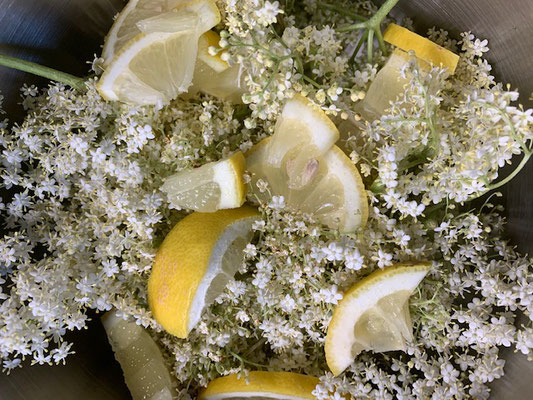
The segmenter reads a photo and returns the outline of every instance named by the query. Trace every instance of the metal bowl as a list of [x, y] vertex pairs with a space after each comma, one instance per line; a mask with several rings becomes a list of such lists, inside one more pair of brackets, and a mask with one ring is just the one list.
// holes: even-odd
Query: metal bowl
[[[125, 0], [0, 0], [0, 52], [38, 62], [82, 77], [88, 70], [87, 61], [101, 51], [100, 45], [112, 22], [113, 15], [124, 6]], [[448, 30], [455, 36], [464, 31], [472, 31], [476, 36], [488, 39], [491, 50], [487, 57], [494, 67], [494, 73], [499, 80], [518, 88], [523, 96], [522, 102], [529, 106], [527, 99], [533, 91], [533, 0], [401, 0], [398, 8], [414, 19], [416, 28], [421, 32], [432, 26], [438, 26]], [[124, 384], [120, 368], [114, 357], [98, 318], [94, 318], [88, 330], [70, 334], [69, 339], [74, 341], [76, 354], [68, 359], [67, 365], [54, 367], [34, 366], [16, 370], [10, 376], [0, 375], [0, 400], [53, 400], [73, 399], [88, 400], [129, 399], [130, 395]], [[533, 201], [533, 163], [530, 163], [516, 178], [503, 188], [510, 238], [522, 252], [533, 254], [533, 208], [529, 202]], [[493, 384], [493, 399], [531, 399], [533, 367], [524, 357], [509, 350], [503, 350], [507, 359], [505, 377]], [[20, 119], [23, 114], [19, 105], [18, 89], [24, 82], [41, 85], [46, 82], [39, 78], [0, 67], [0, 90], [5, 98], [5, 109], [12, 120]]]

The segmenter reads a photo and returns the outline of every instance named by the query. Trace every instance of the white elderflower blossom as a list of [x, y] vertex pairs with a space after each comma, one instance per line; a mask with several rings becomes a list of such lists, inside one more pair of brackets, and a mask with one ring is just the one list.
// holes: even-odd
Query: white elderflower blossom
[[[499, 169], [520, 153], [526, 162], [531, 152], [533, 112], [515, 105], [519, 94], [495, 82], [484, 56], [488, 43], [466, 32], [458, 43], [444, 31], [432, 28], [428, 37], [461, 54], [456, 74], [450, 77], [438, 67], [422, 75], [413, 61], [401, 73], [414, 76], [406, 90], [378, 121], [363, 121], [355, 110], [386, 59], [378, 50], [373, 65], [354, 53], [358, 32], [340, 32], [335, 28], [354, 22], [347, 16], [313, 1], [288, 2], [217, 0], [223, 18], [220, 44], [232, 62], [241, 64], [246, 90], [239, 106], [203, 94], [176, 100], [164, 107], [135, 107], [102, 101], [90, 79], [86, 92], [77, 92], [55, 83], [39, 95], [34, 87], [22, 88], [28, 116], [17, 126], [0, 121], [0, 184], [11, 192], [0, 201], [5, 233], [0, 240], [0, 354], [4, 370], [18, 367], [25, 356], [40, 364], [63, 363], [71, 352], [71, 344], [62, 339], [68, 330], [82, 330], [88, 322], [87, 311], [117, 308], [119, 315], [147, 328], [161, 346], [176, 383], [178, 399], [195, 398], [186, 388], [199, 388], [218, 376], [255, 369], [294, 370], [321, 378], [313, 394], [320, 399], [487, 398], [488, 384], [504, 374], [498, 347], [511, 347], [531, 357], [533, 346], [533, 288], [531, 259], [521, 256], [503, 240], [505, 221], [488, 199], [480, 212], [464, 208], [461, 204], [498, 187]], [[346, 234], [325, 229], [312, 216], [286, 211], [284, 196], [273, 196], [258, 208], [263, 217], [253, 223], [254, 239], [244, 247], [245, 261], [185, 341], [164, 333], [147, 308], [147, 280], [157, 245], [186, 212], [170, 209], [159, 188], [164, 178], [178, 171], [224, 158], [238, 149], [245, 151], [272, 132], [285, 100], [298, 92], [307, 96], [338, 122], [357, 123], [344, 149], [361, 171], [369, 194], [370, 216], [363, 234]], [[409, 301], [415, 336], [405, 354], [364, 352], [337, 378], [327, 371], [323, 348], [331, 316], [347, 289], [370, 271], [413, 259], [434, 260], [431, 270]], [[369, 17], [377, 10], [370, 2], [337, 1], [339, 7]], [[515, 326], [515, 313], [524, 313], [528, 322]], [[268, 194], [268, 182], [257, 182], [262, 193]]]

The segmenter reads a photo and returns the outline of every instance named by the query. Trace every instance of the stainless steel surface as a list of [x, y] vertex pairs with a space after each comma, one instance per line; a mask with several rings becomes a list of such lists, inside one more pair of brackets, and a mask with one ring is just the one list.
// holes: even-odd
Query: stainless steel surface
[[[86, 61], [91, 60], [94, 53], [99, 54], [103, 37], [111, 24], [111, 17], [125, 3], [120, 0], [0, 0], [0, 52], [32, 60], [80, 76], [89, 71]], [[470, 30], [479, 37], [488, 39], [491, 50], [488, 56], [494, 67], [494, 72], [498, 79], [520, 89], [523, 103], [531, 105], [527, 100], [533, 88], [533, 0], [400, 0], [399, 7], [408, 15], [414, 17], [416, 27], [422, 32], [434, 25], [447, 29], [455, 36], [460, 32]], [[99, 322], [95, 320], [90, 330], [70, 336], [77, 343], [75, 349], [78, 354], [69, 359], [67, 366], [52, 367], [34, 366], [15, 371], [9, 378], [0, 374], [0, 400], [128, 399], [129, 395], [123, 383], [120, 370], [112, 355]], [[510, 239], [524, 252], [533, 253], [533, 165], [531, 161], [524, 171], [503, 189], [507, 206]], [[506, 377], [493, 385], [495, 399], [525, 400], [533, 397], [533, 364], [511, 351], [507, 351]], [[18, 105], [18, 88], [24, 82], [45, 84], [43, 80], [0, 67], [0, 90], [6, 98], [6, 108], [11, 116], [21, 116], [21, 111]]]

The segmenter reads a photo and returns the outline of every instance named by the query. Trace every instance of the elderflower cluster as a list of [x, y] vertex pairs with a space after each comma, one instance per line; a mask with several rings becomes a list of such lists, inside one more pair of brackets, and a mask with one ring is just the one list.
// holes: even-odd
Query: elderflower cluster
[[[467, 212], [461, 204], [498, 187], [499, 169], [520, 153], [524, 164], [531, 154], [533, 113], [516, 105], [518, 93], [496, 83], [483, 56], [488, 44], [466, 32], [458, 43], [442, 30], [430, 29], [428, 37], [460, 54], [460, 62], [453, 77], [437, 67], [422, 73], [413, 61], [402, 71], [413, 78], [404, 93], [378, 121], [360, 121], [356, 110], [387, 56], [377, 49], [372, 65], [366, 61], [366, 42], [355, 52], [360, 36], [356, 31], [340, 32], [337, 28], [354, 22], [342, 9], [368, 17], [378, 9], [369, 1], [338, 0], [331, 9], [316, 1], [217, 0], [223, 19], [220, 46], [228, 50], [229, 62], [241, 64], [246, 88], [241, 104], [232, 104], [201, 93], [160, 107], [136, 107], [103, 101], [95, 89], [95, 80], [88, 80], [86, 91], [76, 91], [55, 83], [41, 93], [34, 87], [22, 88], [26, 118], [19, 124], [0, 123], [0, 184], [6, 191], [0, 200], [0, 213], [5, 231], [0, 240], [0, 355], [5, 371], [18, 367], [26, 356], [38, 364], [61, 363], [71, 352], [64, 333], [86, 327], [88, 310], [105, 311], [115, 307], [121, 316], [147, 328], [161, 347], [178, 389], [177, 398], [190, 399], [213, 378], [234, 373], [245, 375], [251, 370], [294, 371], [321, 378], [313, 394], [319, 399], [488, 398], [489, 384], [503, 375], [504, 360], [499, 356], [500, 347], [511, 347], [533, 359], [533, 273], [531, 259], [517, 253], [505, 240], [502, 209], [487, 200], [481, 209]], [[343, 137], [342, 147], [362, 173], [369, 197], [369, 219], [363, 233], [343, 234], [325, 228], [311, 216], [288, 210], [282, 195], [257, 205], [262, 217], [253, 226], [254, 238], [244, 249], [245, 258], [236, 275], [185, 340], [164, 333], [152, 317], [147, 304], [147, 281], [157, 246], [186, 211], [172, 209], [159, 188], [167, 175], [223, 158], [239, 149], [245, 151], [271, 133], [285, 101], [296, 93], [308, 96], [335, 120]], [[370, 272], [409, 260], [432, 260], [431, 270], [409, 302], [415, 337], [404, 352], [363, 352], [343, 374], [335, 377], [328, 371], [323, 348], [331, 316], [348, 288]], [[257, 182], [262, 193], [268, 189], [268, 182]], [[519, 313], [526, 319], [517, 324]]]

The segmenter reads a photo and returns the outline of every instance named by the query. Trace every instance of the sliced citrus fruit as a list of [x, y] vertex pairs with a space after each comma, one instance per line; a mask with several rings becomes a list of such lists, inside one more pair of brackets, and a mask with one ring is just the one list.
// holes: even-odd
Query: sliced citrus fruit
[[405, 28], [395, 24], [390, 24], [383, 35], [385, 41], [407, 52], [414, 51], [417, 57], [433, 65], [447, 69], [450, 74], [454, 74], [459, 58], [459, 56], [426, 38], [419, 35]]
[[382, 352], [405, 349], [406, 340], [412, 340], [412, 326], [409, 311], [409, 298], [430, 269], [430, 262], [398, 264], [372, 273], [355, 284], [345, 293], [343, 298], [334, 311], [326, 336], [325, 351], [327, 363], [334, 375], [339, 375], [350, 365], [358, 354], [365, 350], [371, 350], [375, 352]]
[[117, 16], [105, 40], [102, 56], [106, 65], [110, 63], [114, 56], [122, 47], [136, 36], [142, 32], [137, 24], [143, 20], [160, 15], [174, 8], [177, 8], [182, 11], [191, 11], [200, 16], [200, 30], [207, 31], [220, 22], [221, 18], [220, 13], [214, 1], [209, 0], [131, 0]]
[[149, 31], [138, 35], [123, 47], [108, 66], [98, 82], [97, 88], [104, 99], [109, 100], [118, 100], [139, 105], [166, 103], [181, 93], [187, 90], [192, 80], [197, 50], [197, 16], [193, 13], [184, 13], [171, 12], [155, 17], [160, 21], [154, 25], [168, 24], [171, 19], [174, 32]]
[[[306, 184], [300, 189], [291, 189], [288, 185], [290, 169], [285, 160], [278, 166], [269, 165], [267, 161], [271, 150], [269, 142], [274, 139], [268, 138], [254, 146], [246, 155], [247, 163], [247, 169], [251, 174], [250, 192], [260, 201], [268, 203], [272, 195], [283, 196], [287, 209], [313, 215], [319, 221], [332, 229], [337, 229], [343, 232], [352, 232], [365, 225], [368, 215], [368, 204], [365, 189], [358, 171], [349, 158], [336, 146], [331, 147], [323, 156], [319, 156], [313, 159], [315, 163], [303, 173], [310, 174]], [[260, 179], [268, 183], [269, 191], [262, 192], [258, 190], [257, 183]]]
[[281, 114], [276, 123], [275, 130], [268, 145], [265, 162], [271, 168], [281, 168], [283, 163], [288, 169], [287, 184], [290, 189], [299, 189], [308, 184], [312, 174], [316, 167], [316, 158], [326, 153], [335, 143], [339, 138], [339, 133], [335, 125], [327, 116], [320, 107], [301, 95], [296, 95], [285, 103]]
[[170, 333], [184, 339], [200, 319], [202, 312], [222, 291], [241, 265], [244, 257], [243, 250], [253, 235], [252, 223], [260, 217], [257, 210], [247, 205], [237, 209], [223, 210], [212, 213], [203, 213], [195, 212], [182, 219], [169, 233], [157, 251], [148, 284], [148, 297], [150, 308], [155, 319]]
[[[220, 37], [216, 32], [208, 31], [200, 37], [198, 48], [198, 55], [193, 80], [193, 84], [187, 93], [194, 94], [199, 91], [209, 94], [215, 97], [235, 103], [241, 103], [245, 85], [242, 72], [242, 66], [238, 64], [231, 66], [220, 56], [225, 52], [219, 48]], [[217, 54], [213, 55], [209, 53], [209, 47], [218, 49]]]
[[138, 105], [161, 104], [167, 103], [188, 89], [192, 81], [197, 53], [198, 38], [220, 20], [220, 14], [212, 0], [184, 0], [182, 1], [170, 1], [167, 6], [168, 11], [134, 22], [138, 33], [124, 42], [118, 50], [115, 42], [113, 56], [98, 83], [97, 88], [102, 97], [107, 100], [118, 100]]
[[319, 382], [319, 378], [290, 372], [280, 372], [250, 371], [248, 377], [248, 384], [244, 377], [239, 377], [235, 374], [226, 376], [213, 380], [199, 395], [198, 400], [217, 400], [264, 399], [293, 400], [315, 399], [312, 393]]
[[116, 358], [121, 365], [126, 383], [134, 400], [147, 399], [169, 400], [173, 398], [172, 394], [173, 390], [169, 371], [165, 363], [160, 349], [146, 330], [135, 323], [126, 321], [117, 315], [115, 311], [108, 311], [101, 319]]
[[245, 170], [245, 158], [240, 151], [227, 159], [206, 164], [196, 169], [181, 171], [167, 178], [161, 188], [163, 192], [167, 193], [170, 203], [176, 207], [204, 212], [213, 212], [217, 210], [240, 207], [245, 202], [246, 188], [243, 179], [243, 174]]

